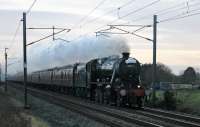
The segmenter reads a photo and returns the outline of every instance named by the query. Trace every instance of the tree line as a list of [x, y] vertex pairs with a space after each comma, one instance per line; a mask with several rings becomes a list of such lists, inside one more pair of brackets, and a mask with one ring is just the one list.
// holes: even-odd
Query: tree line
[[[200, 84], [200, 73], [196, 71], [193, 67], [188, 67], [179, 75], [175, 75], [169, 67], [161, 63], [158, 63], [157, 66], [157, 83], [162, 82], [171, 82], [175, 83], [190, 84]], [[152, 81], [152, 73], [153, 71], [152, 64], [143, 64], [141, 68], [141, 80], [142, 84], [146, 86], [147, 87], [151, 85]]]

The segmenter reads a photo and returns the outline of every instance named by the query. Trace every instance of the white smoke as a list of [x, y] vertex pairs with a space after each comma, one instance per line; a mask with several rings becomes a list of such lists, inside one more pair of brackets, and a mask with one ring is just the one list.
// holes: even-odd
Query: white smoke
[[113, 55], [120, 55], [122, 52], [129, 51], [129, 47], [125, 39], [124, 39], [120, 37], [111, 37], [107, 38], [101, 37], [85, 37], [73, 42], [69, 42], [69, 43], [62, 41], [57, 41], [51, 42], [51, 46], [47, 45], [46, 44], [42, 46], [41, 44], [36, 46], [31, 47], [29, 50], [28, 67], [29, 72], [32, 71], [50, 68], [57, 66], [61, 66], [71, 64], [73, 64], [77, 62], [86, 62], [94, 58], [98, 58]]

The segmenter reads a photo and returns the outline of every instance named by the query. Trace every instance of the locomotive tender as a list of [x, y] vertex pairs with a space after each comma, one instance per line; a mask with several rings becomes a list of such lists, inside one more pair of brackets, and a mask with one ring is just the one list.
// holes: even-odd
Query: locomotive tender
[[135, 58], [129, 57], [129, 53], [123, 53], [123, 57], [121, 58], [118, 56], [111, 56], [103, 58], [93, 59], [86, 63], [77, 63], [73, 65], [69, 65], [61, 67], [57, 67], [45, 70], [37, 71], [32, 73], [28, 75], [28, 80], [31, 86], [55, 91], [80, 97], [89, 99], [93, 101], [96, 101], [100, 103], [105, 103], [114, 104], [119, 106], [121, 105], [136, 106], [141, 107], [142, 105], [145, 92], [143, 87], [140, 82], [140, 64]]

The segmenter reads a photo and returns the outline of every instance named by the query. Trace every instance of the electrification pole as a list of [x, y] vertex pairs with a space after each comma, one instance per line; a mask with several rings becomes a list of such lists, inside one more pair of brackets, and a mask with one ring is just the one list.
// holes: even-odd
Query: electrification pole
[[5, 92], [7, 92], [7, 49], [9, 48], [5, 48]]
[[[23, 63], [24, 73], [24, 107], [25, 109], [29, 109], [30, 107], [30, 105], [28, 105], [27, 84], [27, 53], [26, 49], [28, 45], [29, 46], [43, 40], [48, 38], [52, 36], [53, 36], [53, 40], [58, 40], [56, 39], [55, 39], [55, 35], [59, 34], [60, 33], [66, 31], [68, 32], [72, 29], [60, 28], [55, 28], [53, 25], [53, 28], [26, 28], [26, 14], [27, 13], [23, 12], [23, 20], [22, 18], [23, 24], [23, 57], [24, 63], [23, 61], [24, 65]], [[28, 29], [53, 29], [53, 33], [53, 34], [46, 36], [38, 40], [32, 42], [28, 44], [27, 45], [26, 30]], [[67, 42], [69, 41], [59, 38], [57, 39], [63, 40]], [[61, 30], [57, 32], [54, 31], [54, 30]]]
[[153, 73], [152, 78], [153, 92], [153, 104], [155, 104], [156, 95], [155, 90], [155, 85], [157, 80], [155, 79], [157, 79], [156, 76], [156, 51], [157, 45], [156, 47], [157, 39], [157, 15], [154, 15], [153, 20], [154, 24], [153, 22]]
[[1, 85], [1, 62], [0, 64], [0, 87]]
[[24, 73], [24, 108], [26, 109], [30, 108], [27, 102], [27, 62], [26, 47], [26, 40], [27, 42], [26, 37], [26, 14], [27, 13], [23, 12], [23, 57], [24, 63], [23, 61], [24, 65], [23, 63]]

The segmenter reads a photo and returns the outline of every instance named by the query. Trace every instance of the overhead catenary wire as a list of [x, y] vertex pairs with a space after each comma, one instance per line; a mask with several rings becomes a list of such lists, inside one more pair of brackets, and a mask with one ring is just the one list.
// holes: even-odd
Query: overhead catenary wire
[[[143, 6], [142, 7], [135, 10], [127, 14], [120, 17], [120, 19], [122, 19], [128, 16], [143, 10], [159, 2], [160, 2], [160, 0], [156, 0], [152, 2]], [[106, 27], [109, 23], [110, 26], [110, 24], [115, 22], [119, 20], [118, 18], [114, 20], [113, 20], [110, 22], [102, 26], [97, 28], [96, 30], [95, 28], [95, 32], [104, 27], [105, 25]], [[70, 41], [74, 41], [85, 35], [89, 34], [90, 33], [95, 33], [93, 32], [89, 32], [83, 35], [80, 35], [80, 36]]]
[[164, 22], [176, 20], [185, 18], [197, 15], [200, 15], [200, 12], [196, 12], [198, 13], [194, 13], [182, 16], [178, 17], [171, 18], [159, 21], [158, 23], [163, 23]]
[[67, 30], [69, 33], [69, 29], [63, 29], [59, 31], [44, 37], [38, 40], [32, 42], [26, 45], [27, 46], [29, 46], [43, 40], [53, 36]]
[[[165, 13], [167, 13], [165, 12], [171, 9], [179, 7], [179, 6], [184, 4], [185, 2], [180, 3], [182, 4], [178, 4], [174, 5], [171, 7], [164, 9], [158, 11], [153, 14]], [[147, 18], [148, 17], [149, 19], [150, 16], [149, 16], [145, 16], [141, 18]], [[81, 37], [80, 35], [79, 37], [73, 40], [72, 41], [76, 40]], [[104, 27], [105, 25], [104, 26], [97, 29], [95, 30], [97, 30]], [[89, 34], [87, 33], [83, 35], [81, 36], [83, 36]], [[154, 1], [152, 4], [155, 2], [160, 2], [158, 1]], [[142, 19], [140, 18], [136, 19], [138, 20]], [[196, 0], [191, 0], [194, 1]], [[129, 15], [128, 13], [127, 15]], [[151, 18], [152, 16], [151, 14], [151, 16]], [[117, 18], [116, 20], [118, 20]], [[150, 5], [151, 5], [151, 4], [150, 3]], [[187, 6], [187, 8], [188, 8], [188, 7]], [[125, 16], [125, 15], [124, 14], [124, 16]], [[184, 17], [185, 17], [185, 16], [184, 15]]]
[[[105, 0], [103, 0], [91, 11], [92, 14], [98, 8], [98, 5], [101, 5], [101, 3], [105, 2]], [[89, 15], [86, 16], [83, 18], [83, 21], [80, 22], [82, 22], [85, 21], [85, 19], [87, 19], [89, 17], [89, 15], [91, 15], [90, 12]], [[126, 4], [127, 6], [128, 4]], [[131, 0], [134, 1], [134, 0]], [[121, 19], [121, 16], [120, 19]], [[31, 7], [31, 8], [33, 8]], [[35, 0], [36, 1], [36, 0]], [[159, 0], [158, 0], [159, 1]], [[131, 1], [130, 1], [131, 2]], [[128, 3], [128, 2], [127, 3]], [[33, 4], [34, 5], [34, 4]], [[125, 5], [125, 4], [124, 4]], [[125, 15], [124, 16], [125, 16]]]
[[[167, 14], [177, 12], [175, 11], [180, 11], [184, 9], [187, 9], [188, 7], [184, 6], [182, 7], [180, 6], [185, 4], [183, 2], [182, 4], [178, 4], [175, 6], [170, 7], [166, 9], [160, 10], [154, 13], [154, 15], [159, 15], [157, 16], [161, 17]], [[131, 21], [133, 22], [137, 21], [151, 17], [152, 17], [152, 15], [148, 15], [148, 16], [141, 17], [137, 19]], [[189, 11], [188, 9], [187, 11], [177, 15], [173, 18], [176, 18], [178, 16], [189, 13], [193, 11], [194, 11], [194, 9]], [[190, 7], [188, 8], [190, 8], [195, 7], [200, 5], [200, 3], [195, 3], [191, 5], [187, 5]]]
[[160, 2], [160, 0], [156, 0], [142, 7], [131, 12], [127, 14], [120, 17], [121, 18], [119, 19], [124, 18], [135, 13], [140, 11], [153, 5], [159, 2]]
[[121, 8], [120, 9], [125, 7], [131, 4], [137, 0], [131, 0], [122, 5], [117, 8]]
[[[105, 26], [108, 26], [106, 25], [108, 24], [104, 25], [98, 28], [91, 32], [88, 32], [82, 35], [80, 35], [77, 37], [69, 41], [71, 41], [72, 42], [77, 40], [83, 36], [85, 36], [90, 33], [93, 33], [97, 31]], [[112, 9], [110, 12], [113, 11]], [[116, 10], [117, 9], [113, 10], [116, 11]], [[115, 20], [111, 21], [114, 22], [114, 21]], [[122, 6], [124, 7], [123, 4]], [[118, 20], [118, 19], [117, 18], [117, 20]], [[111, 23], [111, 22], [110, 21], [110, 23]]]
[[[187, 5], [186, 7], [185, 4], [186, 2], [183, 2], [172, 6], [161, 10], [159, 10], [155, 12], [151, 15], [144, 16], [136, 19], [132, 21], [137, 21], [148, 18], [152, 17], [152, 15], [157, 15], [162, 16], [166, 14], [171, 12], [173, 8], [174, 11], [174, 9], [178, 10], [181, 9], [179, 10], [187, 9], [187, 13], [190, 13], [191, 12], [191, 8], [199, 5], [197, 3], [193, 4], [190, 5], [189, 3], [196, 1], [198, 0], [190, 0]], [[198, 13], [194, 13], [196, 14], [190, 14], [186, 16], [187, 15], [179, 17], [175, 17], [175, 18], [169, 20], [175, 20], [188, 17], [196, 15], [198, 15]], [[90, 34], [88, 33], [92, 33], [93, 32], [89, 32], [76, 38], [71, 41], [74, 41], [81, 37]], [[105, 25], [96, 29], [97, 30], [103, 28], [105, 26], [107, 25]], [[183, 7], [179, 7], [182, 5], [183, 5]], [[118, 20], [120, 19], [116, 19], [116, 21]], [[189, 11], [188, 9], [189, 7]]]
[[10, 63], [6, 66], [10, 67], [12, 65], [16, 64], [21, 62], [21, 60], [17, 60], [17, 61]]
[[[101, 16], [97, 17], [96, 18], [91, 20], [87, 22], [80, 26], [84, 26], [86, 24], [91, 23], [99, 19], [100, 18], [101, 18], [108, 14], [117, 10], [117, 8], [115, 9], [113, 9], [105, 13]], [[123, 8], [128, 5], [134, 2], [135, 1], [137, 0], [132, 0], [118, 7], [119, 8]], [[86, 35], [90, 33], [94, 33], [94, 30], [93, 32], [89, 32], [85, 34], [81, 35], [80, 35], [77, 37], [71, 40], [71, 42], [72, 42], [79, 39], [81, 37]], [[72, 28], [74, 28], [73, 26]], [[95, 31], [96, 31], [96, 30], [95, 29]]]
[[87, 19], [95, 10], [96, 12], [96, 9], [97, 9], [106, 1], [108, 0], [102, 0], [99, 4], [98, 3], [96, 7], [95, 5], [95, 8], [94, 8], [85, 16], [78, 21], [78, 23], [73, 26], [72, 29], [75, 28], [77, 27], [75, 26], [77, 26]]
[[[193, 8], [198, 6], [200, 5], [199, 1], [198, 3], [194, 3], [190, 5], [189, 2], [193, 1], [197, 1], [196, 0], [192, 0], [187, 2], [187, 6], [180, 7], [182, 6], [180, 5], [185, 5], [185, 2], [180, 3], [170, 7], [154, 12], [154, 15], [157, 15], [162, 16], [167, 14], [173, 12], [185, 9], [187, 9], [187, 11], [183, 12], [182, 13], [166, 19], [160, 20], [159, 23], [164, 22], [175, 20], [176, 20], [188, 17], [197, 15], [199, 14], [198, 12], [196, 13], [191, 14], [191, 12], [199, 11], [200, 9], [200, 8], [190, 10], [192, 9], [190, 8]], [[152, 15], [148, 15], [132, 20], [132, 22], [138, 21], [152, 17]], [[126, 24], [128, 23], [123, 23]], [[122, 23], [121, 25], [123, 25]], [[188, 9], [189, 8], [191, 9]]]
[[[120, 25], [109, 25], [110, 27], [110, 29], [100, 30], [102, 31], [97, 31], [96, 34], [98, 33], [109, 34], [131, 34], [138, 37], [142, 38], [149, 41], [154, 41], [151, 39], [146, 37], [136, 34], [136, 32], [146, 27], [152, 27], [149, 25], [145, 25], [147, 26], [143, 25], [145, 26], [137, 25], [135, 26], [139, 26], [141, 27], [132, 32], [116, 27]], [[116, 29], [123, 32], [125, 33], [118, 32], [106, 31], [109, 30], [113, 30], [111, 29]]]
[[[170, 13], [173, 12], [187, 8], [188, 8], [188, 7], [185, 6], [185, 2], [181, 2], [181, 3], [176, 4], [172, 6], [159, 10], [155, 12], [154, 13], [139, 17], [125, 23], [124, 23], [120, 25], [126, 24], [132, 22], [140, 21], [143, 20], [148, 19], [152, 17], [152, 15], [158, 15], [159, 17]], [[188, 4], [189, 6], [189, 8], [193, 7], [196, 6], [200, 5], [196, 3], [191, 5]], [[190, 0], [190, 4], [192, 1], [198, 1], [196, 0]], [[175, 9], [177, 10], [172, 10]], [[177, 9], [178, 8], [180, 9]]]
[[34, 0], [26, 12], [27, 16], [31, 11], [31, 10], [37, 1], [38, 0]]
[[[162, 12], [156, 13], [159, 14], [161, 16], [171, 13], [185, 9], [186, 9], [185, 12], [188, 13], [192, 10], [189, 10], [192, 8], [195, 7], [199, 6], [200, 5], [200, 1], [199, 3], [195, 3], [190, 5], [189, 4], [186, 6], [181, 7], [180, 5], [178, 8], [176, 8], [172, 9], [166, 12], [160, 13]], [[189, 8], [190, 8], [190, 9], [187, 9]], [[195, 9], [193, 9], [193, 10], [194, 10]]]
[[[168, 13], [167, 11], [171, 11], [170, 8], [165, 9], [164, 11], [164, 9], [160, 11], [161, 12], [163, 13], [161, 14]], [[84, 22], [89, 16], [90, 15], [91, 15], [90, 13], [89, 15], [85, 16], [81, 22]], [[94, 19], [91, 19], [94, 21], [98, 19], [98, 17]], [[172, 8], [177, 8], [179, 6], [177, 5]], [[86, 21], [82, 26], [88, 23]], [[84, 36], [82, 35], [77, 38], [80, 38], [82, 36]], [[184, 8], [190, 8], [188, 6]], [[89, 34], [87, 33], [85, 34], [84, 35]], [[75, 39], [71, 41], [77, 40]], [[92, 10], [91, 13], [93, 13]], [[158, 13], [160, 12], [159, 11], [157, 12]], [[129, 15], [129, 14], [130, 13], [126, 14]], [[118, 18], [117, 20], [119, 20]], [[91, 33], [90, 31], [89, 33]], [[159, 1], [160, 0], [158, 0], [158, 1]], [[100, 3], [101, 3], [101, 2], [100, 1]], [[185, 2], [184, 1], [184, 3], [185, 3]], [[179, 3], [179, 5], [180, 5], [180, 4]], [[182, 8], [183, 8], [183, 7], [182, 6]], [[95, 10], [96, 10], [96, 9], [95, 8]], [[116, 10], [116, 9], [115, 8], [115, 10]], [[111, 12], [111, 11], [110, 10], [110, 12]], [[125, 15], [124, 14], [124, 16], [125, 16]], [[121, 20], [121, 17], [120, 18]], [[84, 20], [84, 18], [85, 18], [85, 19]], [[90, 21], [91, 21], [91, 20], [90, 19]]]
[[[183, 5], [185, 6], [183, 7], [181, 9], [189, 8], [188, 7], [189, 6], [190, 9], [192, 6], [197, 6], [197, 5], [196, 3], [192, 5], [189, 5], [189, 2], [190, 3], [194, 1], [198, 1], [196, 0], [191, 0], [187, 2], [187, 4], [188, 2], [188, 6], [186, 6], [185, 5], [186, 2], [182, 2], [169, 7], [155, 12], [151, 15], [148, 15], [140, 17], [131, 21], [132, 22], [133, 22], [145, 19], [152, 17], [152, 15], [158, 15], [159, 13], [159, 15], [163, 14], [161, 15], [167, 14], [171, 12], [173, 12], [172, 8], [173, 9], [175, 9], [181, 7]], [[86, 22], [81, 26], [83, 26], [87, 24], [91, 23], [97, 20], [106, 16], [106, 15], [111, 13], [115, 11], [119, 8], [120, 8], [120, 9], [125, 7], [131, 4], [135, 1], [137, 0], [132, 0], [122, 5], [115, 9], [109, 11], [100, 16], [97, 17]], [[126, 23], [125, 23], [123, 24], [128, 24]]]
[[[133, 10], [135, 11], [129, 12], [129, 13], [124, 15], [119, 18], [122, 19], [130, 15], [134, 14], [143, 10], [147, 8], [152, 6], [157, 3], [161, 1], [160, 0], [156, 0], [152, 2], [145, 5], [140, 8]], [[118, 18], [108, 23], [107, 24], [100, 27], [95, 30], [97, 31], [102, 28], [108, 24], [110, 25], [111, 24], [119, 20]]]
[[18, 21], [17, 26], [13, 36], [10, 44], [8, 48], [10, 49], [10, 47], [11, 49], [14, 43], [16, 38], [21, 26], [21, 20], [19, 20], [19, 23]]
[[94, 22], [99, 19], [101, 19], [109, 14], [114, 12], [120, 8], [121, 9], [131, 4], [137, 0], [131, 0], [126, 3], [114, 9], [108, 11], [103, 14], [103, 15], [96, 17], [95, 18], [88, 21], [82, 24], [81, 26], [83, 26], [90, 23]]
[[[141, 8], [136, 9], [133, 11], [127, 14], [120, 17], [120, 20], [128, 16], [143, 10], [151, 6], [152, 6], [157, 3], [161, 1], [162, 0], [154, 0], [154, 1], [141, 7]], [[110, 26], [110, 24], [115, 22], [119, 20], [119, 18], [115, 18], [117, 19], [113, 20], [110, 22], [102, 26], [97, 28], [92, 32], [88, 32], [75, 38], [76, 39], [72, 39], [71, 42], [75, 41], [82, 37], [83, 36], [88, 35], [90, 33], [94, 33], [100, 29], [108, 25], [109, 24]]]
[[21, 24], [21, 19], [20, 19], [17, 24], [17, 26], [12, 38], [8, 47], [8, 48], [10, 51], [9, 53], [12, 57], [14, 52], [13, 51], [15, 50], [11, 50], [13, 46], [16, 42], [16, 38], [20, 30]]
[[182, 5], [186, 8], [189, 8], [187, 7], [190, 6], [192, 5], [189, 5], [190, 2], [191, 3], [193, 1], [199, 1], [197, 0], [189, 0], [191, 1], [187, 1], [188, 4], [188, 6], [186, 6], [185, 7], [185, 3], [187, 2], [182, 2], [169, 7], [158, 11], [154, 14], [158, 14], [156, 15], [160, 14], [159, 15], [164, 13], [168, 13], [168, 11], [172, 11], [170, 10], [175, 9], [181, 7]]
[[[180, 14], [164, 19], [161, 19], [159, 22], [159, 23], [168, 21], [181, 18], [182, 17], [188, 17], [188, 15], [192, 15], [191, 16], [195, 15], [199, 13], [198, 11], [200, 11], [200, 8], [196, 8], [198, 9], [194, 9]], [[196, 12], [197, 12], [197, 13], [196, 14]]]

